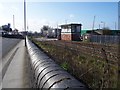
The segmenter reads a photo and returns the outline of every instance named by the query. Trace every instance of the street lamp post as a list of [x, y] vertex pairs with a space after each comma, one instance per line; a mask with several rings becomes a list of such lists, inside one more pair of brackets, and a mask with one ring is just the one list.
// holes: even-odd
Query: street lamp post
[[102, 24], [103, 22], [103, 28], [105, 28], [105, 22], [101, 21]]
[[65, 24], [67, 24], [68, 20], [69, 19], [65, 19]]
[[115, 23], [115, 31], [116, 29], [116, 21]]
[[104, 23], [104, 29], [105, 27], [105, 21]]
[[25, 47], [26, 45], [26, 0], [24, 0], [24, 24], [25, 36]]
[[100, 23], [99, 26], [99, 31], [101, 27], [100, 28]]
[[94, 30], [95, 22], [96, 15], [95, 17], [94, 15], [93, 23], [92, 30]]

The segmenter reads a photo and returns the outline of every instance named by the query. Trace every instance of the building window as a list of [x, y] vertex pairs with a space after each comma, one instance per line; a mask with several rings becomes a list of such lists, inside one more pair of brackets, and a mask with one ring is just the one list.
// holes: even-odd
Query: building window
[[76, 32], [76, 26], [72, 26], [72, 32]]
[[77, 26], [76, 30], [77, 28], [77, 30], [75, 31], [80, 32], [80, 26]]

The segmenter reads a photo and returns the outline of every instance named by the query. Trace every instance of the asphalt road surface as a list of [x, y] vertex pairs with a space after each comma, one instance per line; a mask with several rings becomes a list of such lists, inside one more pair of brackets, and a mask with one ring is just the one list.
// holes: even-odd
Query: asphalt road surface
[[[18, 39], [4, 38], [0, 37], [0, 47], [3, 47], [1, 48], [0, 49], [0, 56], [1, 54], [3, 58], [16, 44], [21, 40], [19, 39]], [[2, 50], [1, 51], [1, 49], [2, 49]]]

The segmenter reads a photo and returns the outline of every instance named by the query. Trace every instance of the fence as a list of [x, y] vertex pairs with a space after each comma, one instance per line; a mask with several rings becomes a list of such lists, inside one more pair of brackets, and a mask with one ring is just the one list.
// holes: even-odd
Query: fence
[[90, 39], [91, 42], [95, 42], [105, 44], [119, 44], [120, 42], [120, 36], [115, 35], [117, 36], [113, 35], [92, 35]]

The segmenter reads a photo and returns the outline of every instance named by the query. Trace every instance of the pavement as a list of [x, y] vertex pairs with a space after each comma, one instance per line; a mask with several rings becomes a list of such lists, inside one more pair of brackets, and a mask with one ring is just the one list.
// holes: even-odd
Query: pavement
[[[29, 59], [26, 49], [24, 42], [26, 41], [22, 40], [4, 57], [2, 61], [6, 61], [1, 64], [3, 64], [2, 67], [2, 82], [0, 84], [0, 89], [3, 88], [30, 88], [30, 78], [29, 74], [30, 75], [29, 71], [28, 67], [29, 69], [29, 61], [28, 61]], [[1, 71], [0, 73], [1, 75]]]

